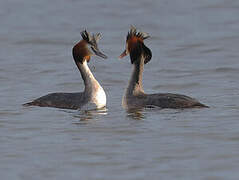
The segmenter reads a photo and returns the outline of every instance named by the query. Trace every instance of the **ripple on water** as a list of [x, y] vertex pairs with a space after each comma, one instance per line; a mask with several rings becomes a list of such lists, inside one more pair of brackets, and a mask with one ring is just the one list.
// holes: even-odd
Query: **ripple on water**
[[53, 46], [57, 45], [57, 46], [61, 45], [65, 46], [67, 45], [71, 45], [73, 44], [66, 42], [68, 41], [57, 39], [51, 39], [35, 38], [31, 38], [27, 39], [27, 38], [24, 40], [20, 40], [15, 42], [16, 45], [53, 45]]
[[178, 84], [166, 84], [154, 86], [152, 89], [155, 90], [160, 90], [161, 88], [168, 89], [180, 89], [178, 90], [183, 89], [190, 88], [188, 89], [192, 88], [199, 87], [202, 85], [199, 83], [182, 83]]

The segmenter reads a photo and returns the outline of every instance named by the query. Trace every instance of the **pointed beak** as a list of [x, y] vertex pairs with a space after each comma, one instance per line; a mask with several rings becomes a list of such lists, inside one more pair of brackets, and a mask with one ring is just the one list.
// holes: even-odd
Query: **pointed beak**
[[107, 59], [107, 56], [101, 52], [100, 51], [97, 47], [96, 47], [92, 48], [92, 49], [95, 54], [96, 55], [105, 59]]
[[123, 52], [119, 57], [119, 59], [121, 59], [129, 54], [127, 52], [125, 49]]

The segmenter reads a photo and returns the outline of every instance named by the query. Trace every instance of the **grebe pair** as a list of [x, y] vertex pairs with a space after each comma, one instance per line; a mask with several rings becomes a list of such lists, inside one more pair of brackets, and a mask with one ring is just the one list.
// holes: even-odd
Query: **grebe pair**
[[[142, 85], [142, 76], [145, 63], [146, 65], [151, 60], [152, 54], [150, 49], [145, 46], [144, 42], [149, 36], [145, 33], [139, 32], [132, 26], [126, 38], [126, 48], [119, 58], [123, 58], [125, 56], [130, 55], [131, 62], [133, 65], [133, 71], [127, 88], [122, 100], [123, 107], [129, 109], [136, 108], [149, 107], [172, 108], [195, 108], [208, 107], [195, 99], [184, 95], [167, 93], [151, 94], [145, 94]], [[99, 109], [106, 106], [106, 96], [104, 91], [91, 72], [87, 64], [89, 62], [92, 55], [96, 55], [106, 59], [108, 57], [100, 52], [97, 45], [100, 37], [99, 33], [91, 36], [86, 30], [81, 33], [83, 39], [73, 47], [72, 55], [80, 72], [85, 85], [85, 89], [84, 92], [78, 93], [52, 93], [25, 104], [23, 105], [31, 106], [29, 105], [37, 106], [52, 107], [68, 109]]]

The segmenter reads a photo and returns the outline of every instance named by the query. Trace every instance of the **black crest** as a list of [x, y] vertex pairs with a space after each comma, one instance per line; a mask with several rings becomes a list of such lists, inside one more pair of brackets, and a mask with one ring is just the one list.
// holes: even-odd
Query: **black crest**
[[84, 40], [88, 43], [94, 46], [97, 46], [97, 44], [101, 37], [101, 34], [100, 33], [94, 34], [91, 35], [90, 33], [85, 30], [81, 32], [81, 35]]
[[[135, 62], [139, 61], [142, 55], [144, 58], [144, 64], [146, 64], [151, 60], [152, 56], [151, 50], [147, 47], [144, 45], [143, 41], [141, 42], [139, 41], [131, 51], [130, 53], [131, 63], [133, 64]], [[149, 38], [149, 35], [146, 33], [138, 31], [137, 30], [135, 27], [131, 26], [131, 28], [127, 35], [127, 36], [126, 40], [128, 41], [129, 39], [133, 37], [137, 37], [143, 40]]]
[[81, 35], [84, 40], [88, 42], [90, 42], [91, 36], [86, 30], [85, 30], [81, 32]]
[[134, 36], [142, 39], [143, 40], [144, 40], [150, 37], [147, 33], [138, 31], [137, 33], [137, 29], [133, 26], [132, 25], [129, 32], [128, 32], [126, 40], [128, 40], [132, 37], [134, 37]]

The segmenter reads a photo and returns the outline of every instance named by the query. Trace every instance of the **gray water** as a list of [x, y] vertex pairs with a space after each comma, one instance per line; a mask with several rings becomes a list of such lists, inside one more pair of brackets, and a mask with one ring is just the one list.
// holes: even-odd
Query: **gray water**
[[[0, 174], [2, 180], [29, 180], [36, 179], [79, 180], [153, 180], [190, 179], [210, 180], [239, 179], [239, 85], [238, 81], [239, 65], [239, 0], [194, 1], [186, 0], [175, 1], [161, 0], [119, 1], [101, 0], [86, 1], [66, 0], [42, 0], [38, 1], [26, 0], [8, 0], [0, 2], [0, 142]], [[146, 93], [165, 92], [179, 93], [192, 96], [211, 107], [207, 109], [170, 110], [148, 109], [140, 111], [128, 112], [121, 108], [121, 98], [128, 81], [132, 68], [128, 57], [121, 60], [117, 58], [124, 49], [126, 35], [131, 24], [150, 34], [151, 38], [144, 43], [152, 50], [153, 57], [150, 63], [145, 66], [144, 79], [144, 88]], [[47, 108], [21, 106], [21, 104], [51, 92], [69, 92], [82, 91], [84, 87], [80, 74], [74, 64], [71, 53], [72, 46], [81, 39], [80, 32], [85, 28], [94, 33], [101, 32], [103, 36], [99, 44], [100, 49], [110, 57], [106, 60], [93, 56], [89, 65], [95, 75], [106, 91], [108, 101], [106, 110], [85, 112]]]

